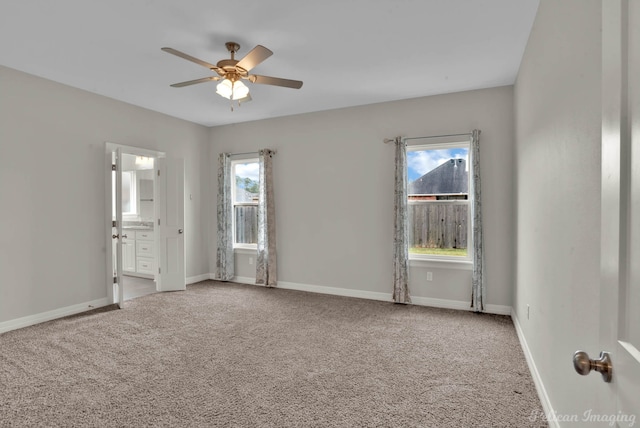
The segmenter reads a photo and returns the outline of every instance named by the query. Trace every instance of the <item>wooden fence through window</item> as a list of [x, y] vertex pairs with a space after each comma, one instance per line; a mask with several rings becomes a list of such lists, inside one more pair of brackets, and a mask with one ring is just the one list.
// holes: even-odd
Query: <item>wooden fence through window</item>
[[254, 244], [257, 243], [257, 236], [258, 228], [257, 215], [258, 209], [257, 205], [237, 205], [235, 208], [235, 243], [250, 243]]
[[409, 231], [409, 247], [430, 248], [467, 248], [468, 228], [468, 204], [433, 202], [408, 203]]

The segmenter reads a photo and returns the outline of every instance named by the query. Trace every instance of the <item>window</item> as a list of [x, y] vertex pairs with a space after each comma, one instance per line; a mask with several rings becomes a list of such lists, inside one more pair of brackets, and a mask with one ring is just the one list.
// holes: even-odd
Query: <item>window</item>
[[471, 260], [471, 228], [470, 205], [469, 142], [457, 143], [435, 144], [407, 147], [407, 153], [409, 254], [410, 258], [423, 258], [461, 260]]
[[233, 213], [234, 247], [256, 248], [257, 243], [258, 219], [259, 167], [258, 159], [244, 159], [231, 162], [232, 201]]
[[137, 215], [138, 211], [137, 210], [136, 185], [136, 171], [122, 171], [122, 209], [123, 215]]
[[[136, 187], [136, 171], [122, 171], [122, 187], [121, 191], [122, 197], [122, 214], [130, 216], [138, 214], [137, 208]], [[116, 192], [112, 191], [112, 215], [114, 219], [116, 215]], [[114, 170], [112, 173], [112, 189], [116, 189], [116, 174]]]

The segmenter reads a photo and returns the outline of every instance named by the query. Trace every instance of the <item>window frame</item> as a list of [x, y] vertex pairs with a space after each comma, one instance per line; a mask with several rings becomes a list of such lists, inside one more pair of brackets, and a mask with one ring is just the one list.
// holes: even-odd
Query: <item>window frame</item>
[[236, 202], [236, 178], [235, 169], [236, 165], [240, 164], [255, 163], [259, 164], [259, 157], [249, 157], [247, 158], [231, 159], [230, 171], [231, 189], [231, 213], [233, 237], [233, 246], [234, 250], [238, 249], [253, 250], [257, 250], [257, 243], [254, 244], [250, 243], [238, 243], [236, 240], [236, 219], [235, 210], [236, 206], [258, 206], [258, 202]]
[[[124, 208], [122, 213], [123, 219], [130, 220], [138, 218], [140, 213], [138, 200], [137, 197], [138, 192], [137, 185], [137, 171], [133, 170], [128, 170], [126, 171], [122, 171], [122, 182], [124, 183], [125, 179], [129, 181], [130, 179], [129, 187], [130, 185], [129, 198], [129, 208], [133, 207], [133, 209], [129, 211], [125, 212]], [[123, 208], [124, 206], [124, 201], [123, 204]]]
[[[415, 152], [433, 150], [442, 150], [459, 148], [466, 149], [468, 154], [467, 159], [467, 165], [469, 177], [467, 199], [463, 200], [458, 199], [430, 201], [409, 201], [409, 194], [407, 189], [407, 206], [412, 205], [436, 203], [450, 205], [467, 205], [467, 256], [461, 256], [432, 255], [426, 254], [414, 254], [409, 251], [408, 256], [409, 260], [413, 261], [453, 263], [461, 263], [465, 264], [473, 262], [473, 227], [472, 206], [474, 198], [472, 188], [472, 163], [471, 141], [458, 141], [425, 143], [407, 144], [406, 148], [407, 156], [407, 163], [405, 171], [405, 175], [409, 184], [408, 175], [408, 156], [410, 152]], [[409, 220], [409, 216], [407, 212], [407, 226], [410, 227]]]

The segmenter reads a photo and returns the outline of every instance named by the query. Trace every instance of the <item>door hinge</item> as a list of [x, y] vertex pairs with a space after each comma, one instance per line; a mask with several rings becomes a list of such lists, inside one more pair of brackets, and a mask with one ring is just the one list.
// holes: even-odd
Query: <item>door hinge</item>
[[113, 220], [112, 223], [112, 227], [117, 227], [117, 221]]
[[161, 269], [159, 266], [158, 271], [158, 273], [161, 274]]
[[158, 219], [158, 226], [160, 226], [160, 219]]
[[160, 170], [157, 171], [157, 176], [160, 176]]
[[112, 171], [116, 171], [116, 165], [114, 164], [112, 164]]
[[113, 277], [113, 283], [116, 284], [118, 283], [117, 278], [118, 277]]

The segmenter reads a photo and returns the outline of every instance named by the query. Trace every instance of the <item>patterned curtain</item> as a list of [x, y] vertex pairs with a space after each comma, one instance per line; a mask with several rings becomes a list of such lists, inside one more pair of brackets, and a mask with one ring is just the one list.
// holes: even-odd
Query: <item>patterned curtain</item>
[[259, 191], [258, 214], [258, 233], [257, 252], [256, 275], [256, 284], [260, 284], [269, 287], [273, 287], [277, 286], [277, 264], [275, 214], [273, 183], [272, 161], [273, 151], [268, 149], [264, 149], [259, 152]]
[[474, 130], [472, 134], [471, 147], [471, 155], [472, 171], [471, 184], [473, 195], [473, 202], [471, 208], [473, 231], [473, 259], [471, 307], [477, 312], [483, 312], [485, 308], [485, 303], [486, 287], [484, 279], [484, 272], [485, 268], [484, 263], [483, 238], [482, 227], [481, 200], [480, 161], [479, 154], [480, 153], [479, 142], [480, 130]]
[[409, 295], [408, 284], [408, 229], [407, 218], [408, 214], [407, 207], [407, 163], [406, 142], [400, 137], [395, 138], [395, 216], [394, 239], [394, 276], [393, 280], [394, 284], [393, 297], [394, 302], [399, 303], [406, 304], [411, 302]]
[[218, 182], [217, 215], [217, 244], [216, 267], [216, 280], [229, 281], [233, 279], [234, 275], [233, 231], [232, 226], [232, 215], [231, 186], [231, 162], [230, 155], [222, 152], [219, 157]]

